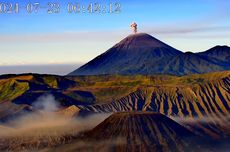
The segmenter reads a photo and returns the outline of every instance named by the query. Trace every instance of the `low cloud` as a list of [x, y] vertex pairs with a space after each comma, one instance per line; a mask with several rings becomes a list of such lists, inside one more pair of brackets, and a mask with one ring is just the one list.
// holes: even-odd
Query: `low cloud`
[[80, 140], [82, 141], [76, 141], [72, 143], [63, 145], [57, 147], [51, 148], [47, 148], [43, 150], [42, 151], [42, 152], [59, 151], [63, 152], [76, 151], [106, 151], [104, 152], [114, 151], [114, 147], [124, 145], [128, 145], [126, 138], [127, 137], [116, 137], [118, 138], [100, 140], [86, 141]]
[[91, 42], [95, 43], [100, 41], [103, 42], [106, 40], [110, 40], [119, 39], [119, 40], [123, 37], [128, 35], [129, 33], [128, 34], [127, 30], [109, 30], [107, 31], [68, 31], [64, 32], [48, 33], [31, 34], [27, 34], [5, 35], [1, 35], [0, 37], [0, 41], [1, 43], [6, 42], [6, 43], [21, 42], [34, 42], [41, 43], [39, 42], [45, 43], [68, 42], [68, 43], [75, 42], [80, 43], [84, 42], [91, 43]]
[[64, 64], [55, 64], [31, 65], [32, 64], [25, 65], [27, 64], [23, 65], [18, 64], [16, 65], [1, 65], [1, 62], [0, 65], [0, 74], [13, 74], [30, 73], [48, 74], [66, 75], [71, 71], [75, 70], [76, 69], [82, 65], [84, 63], [80, 63]]
[[213, 115], [211, 116], [194, 117], [175, 117], [171, 116], [170, 118], [171, 118], [175, 121], [179, 123], [222, 123], [220, 124], [226, 123], [226, 122], [230, 124], [229, 121], [230, 123], [230, 116], [222, 115]]
[[148, 32], [149, 33], [153, 33], [161, 35], [171, 35], [186, 34], [193, 33], [191, 34], [197, 33], [210, 32], [215, 31], [224, 32], [229, 30], [230, 26], [198, 26], [199, 25], [189, 26], [171, 25], [170, 28], [167, 26], [160, 26], [162, 27], [155, 26], [146, 28]]
[[[56, 43], [60, 42], [65, 43], [65, 42], [70, 43], [74, 42], [81, 43], [90, 43], [103, 42], [107, 40], [113, 41], [115, 43], [132, 33], [126, 31], [128, 29], [121, 29], [119, 30], [96, 31], [69, 31], [65, 32], [47, 33], [32, 34], [10, 35], [1, 35], [0, 38], [1, 43], [9, 43], [24, 42], [47, 43]], [[228, 30], [230, 27], [230, 25], [214, 25], [195, 23], [180, 23], [181, 25], [170, 23], [172, 24], [155, 25], [145, 26], [141, 27], [139, 32], [143, 32], [155, 35], [167, 36], [174, 36], [174, 38], [183, 36], [183, 35], [189, 38], [192, 33], [191, 38], [196, 37], [196, 33], [198, 38], [203, 35], [205, 39], [206, 33], [215, 37], [220, 37], [218, 38], [229, 36]]]
[[39, 109], [39, 111], [25, 115], [15, 120], [11, 121], [6, 124], [0, 124], [0, 151], [6, 150], [7, 151], [20, 151], [24, 148], [33, 149], [37, 149], [44, 148], [45, 145], [56, 146], [54, 145], [62, 144], [66, 143], [72, 140], [81, 132], [91, 129], [97, 125], [110, 115], [108, 114], [103, 114], [93, 115], [89, 117], [85, 118], [74, 118], [68, 117], [61, 113], [61, 109], [59, 107], [58, 103], [52, 95], [43, 95], [35, 102], [34, 106]]

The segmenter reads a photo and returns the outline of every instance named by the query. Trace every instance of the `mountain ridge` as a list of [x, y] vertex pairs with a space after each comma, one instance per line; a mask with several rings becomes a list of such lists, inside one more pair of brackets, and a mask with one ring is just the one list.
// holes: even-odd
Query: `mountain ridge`
[[114, 74], [120, 74], [125, 75], [140, 74], [144, 75], [149, 74], [168, 74], [177, 75], [198, 74], [210, 72], [221, 71], [230, 69], [230, 48], [227, 46], [217, 46], [208, 50], [204, 52], [194, 53], [184, 53], [151, 36], [151, 35], [144, 33], [139, 33], [137, 34], [132, 34], [125, 38], [108, 50], [87, 63], [76, 70], [75, 70], [67, 75], [91, 75]]

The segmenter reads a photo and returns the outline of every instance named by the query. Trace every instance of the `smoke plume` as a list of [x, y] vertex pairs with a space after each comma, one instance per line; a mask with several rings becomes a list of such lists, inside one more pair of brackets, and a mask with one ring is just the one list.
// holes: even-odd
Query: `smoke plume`
[[138, 33], [137, 32], [137, 25], [134, 21], [130, 26], [132, 29], [134, 34]]
[[58, 110], [59, 109], [59, 105], [57, 101], [55, 100], [54, 96], [53, 96], [49, 94], [41, 96], [33, 103], [33, 108], [34, 106], [37, 110], [38, 109], [48, 112], [53, 112]]

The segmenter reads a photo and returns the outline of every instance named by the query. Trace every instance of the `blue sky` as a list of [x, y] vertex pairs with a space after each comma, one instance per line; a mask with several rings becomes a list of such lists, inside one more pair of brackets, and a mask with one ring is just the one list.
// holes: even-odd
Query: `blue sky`
[[[62, 64], [82, 64], [102, 53], [119, 41], [131, 33], [129, 26], [131, 22], [135, 21], [138, 25], [138, 31], [148, 33], [155, 37], [184, 52], [189, 51], [197, 52], [206, 50], [216, 45], [230, 45], [230, 1], [226, 0], [192, 0], [188, 1], [182, 0], [152, 0], [130, 1], [126, 0], [118, 1], [113, 0], [93, 1], [95, 0], [87, 1], [68, 0], [64, 2], [59, 0], [61, 12], [57, 14], [48, 14], [45, 9], [40, 10], [37, 14], [33, 13], [29, 14], [21, 7], [19, 14], [7, 14], [1, 13], [0, 16], [1, 21], [0, 26], [0, 66], [6, 66], [33, 65]], [[69, 14], [66, 7], [69, 2], [78, 2], [82, 5], [86, 6], [96, 2], [108, 8], [110, 2], [113, 3], [119, 2], [121, 6], [121, 13], [87, 13]], [[59, 2], [52, 0], [48, 1], [42, 0], [32, 1], [29, 2], [39, 2], [41, 6], [46, 6], [48, 2]], [[29, 1], [25, 0], [17, 0], [20, 6], [24, 8]], [[10, 2], [15, 3], [15, 1], [4, 0], [0, 2]]]

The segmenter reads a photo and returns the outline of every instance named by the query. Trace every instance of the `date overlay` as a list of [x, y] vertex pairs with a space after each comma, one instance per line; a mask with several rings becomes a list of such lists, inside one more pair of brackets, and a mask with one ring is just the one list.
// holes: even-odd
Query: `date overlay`
[[64, 4], [63, 3], [55, 2], [47, 2], [46, 4], [37, 2], [29, 2], [25, 4], [21, 4], [16, 2], [1, 2], [0, 0], [0, 14], [18, 14], [22, 12], [25, 12], [29, 14], [36, 14], [41, 12], [49, 14], [57, 14], [61, 12], [66, 12], [70, 14], [89, 13], [111, 13], [109, 14], [116, 13], [121, 13], [121, 4], [120, 2], [102, 3], [91, 3], [85, 4], [77, 2], [68, 2]]

